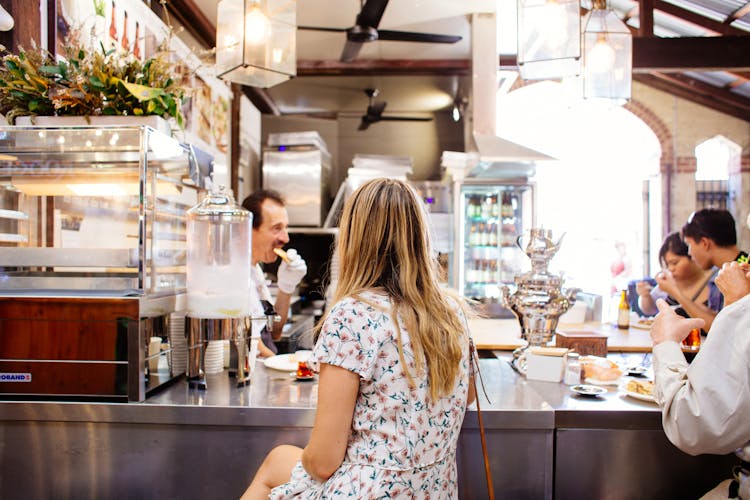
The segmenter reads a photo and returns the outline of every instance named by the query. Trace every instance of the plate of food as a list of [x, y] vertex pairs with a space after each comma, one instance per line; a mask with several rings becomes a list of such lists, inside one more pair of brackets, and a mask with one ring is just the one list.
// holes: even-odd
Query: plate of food
[[626, 368], [626, 371], [628, 375], [639, 377], [645, 376], [648, 370], [646, 367], [642, 366], [631, 366]]
[[618, 364], [606, 358], [595, 356], [583, 356], [580, 361], [584, 374], [584, 381], [589, 384], [604, 386], [617, 386], [623, 373]]
[[287, 354], [283, 354], [272, 356], [264, 360], [264, 364], [267, 368], [287, 372], [297, 372], [299, 361], [306, 361], [309, 359], [311, 351], [301, 351], [301, 350], [294, 353]]
[[654, 382], [649, 380], [643, 380], [631, 379], [626, 382], [623, 382], [619, 387], [620, 392], [632, 398], [654, 403], [656, 402], [653, 394], [654, 390]]
[[630, 326], [634, 328], [642, 329], [646, 330], [650, 330], [654, 322], [654, 318], [640, 318], [635, 322], [631, 322]]
[[571, 391], [572, 391], [582, 396], [591, 397], [597, 397], [607, 392], [607, 389], [599, 386], [584, 384], [579, 384], [571, 387]]

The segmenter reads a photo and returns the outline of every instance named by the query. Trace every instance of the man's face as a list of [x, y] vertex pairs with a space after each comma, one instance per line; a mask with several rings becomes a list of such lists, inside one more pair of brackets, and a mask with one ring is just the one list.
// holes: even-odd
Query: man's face
[[262, 223], [257, 229], [253, 229], [252, 234], [252, 261], [254, 265], [259, 262], [272, 263], [279, 257], [273, 252], [273, 248], [280, 248], [289, 242], [288, 231], [288, 215], [285, 207], [272, 200], [266, 199], [261, 206]]
[[687, 236], [683, 239], [688, 246], [688, 253], [695, 262], [703, 269], [710, 269], [713, 265], [709, 251], [709, 240], [706, 238], [700, 238], [699, 241]]

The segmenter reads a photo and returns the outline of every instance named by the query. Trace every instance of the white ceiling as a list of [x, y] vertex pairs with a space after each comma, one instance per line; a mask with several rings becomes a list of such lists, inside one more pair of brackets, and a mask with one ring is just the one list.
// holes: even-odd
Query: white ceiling
[[[363, 113], [368, 102], [363, 90], [369, 86], [381, 91], [377, 99], [389, 102], [384, 114], [411, 114], [428, 113], [452, 107], [456, 95], [468, 95], [468, 77], [436, 76], [335, 76], [299, 77], [266, 90], [283, 114], [311, 112], [350, 113]], [[455, 44], [438, 44], [377, 41], [366, 43], [356, 59], [471, 59], [470, 17], [472, 13], [495, 12], [496, 0], [390, 0], [378, 28], [383, 29], [457, 35], [463, 39]], [[361, 6], [360, 0], [298, 0], [297, 5], [297, 25], [339, 28], [352, 27]], [[345, 33], [297, 30], [297, 60], [338, 60], [345, 42]], [[193, 0], [215, 26], [218, 0]]]

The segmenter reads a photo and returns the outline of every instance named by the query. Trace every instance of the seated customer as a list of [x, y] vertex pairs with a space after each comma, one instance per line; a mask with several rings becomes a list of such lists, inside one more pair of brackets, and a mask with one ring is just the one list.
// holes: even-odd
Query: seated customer
[[[750, 440], [750, 322], [750, 273], [747, 266], [732, 262], [724, 265], [715, 282], [725, 296], [725, 307], [715, 318], [709, 336], [689, 366], [681, 350], [681, 342], [691, 329], [701, 327], [704, 321], [699, 318], [685, 319], [678, 315], [662, 300], [657, 301], [658, 312], [651, 331], [653, 343], [653, 364], [655, 376], [655, 399], [663, 411], [662, 422], [666, 435], [675, 446], [692, 455], [707, 453], [726, 454], [741, 447]], [[743, 483], [732, 485], [732, 489], [739, 489], [739, 498], [750, 498], [750, 480], [746, 477]], [[711, 492], [710, 498], [726, 497], [731, 484], [727, 480]]]
[[420, 498], [449, 499], [458, 498], [456, 448], [467, 404], [475, 399], [469, 364], [469, 334], [462, 299], [442, 288], [438, 278], [438, 261], [430, 246], [427, 215], [422, 201], [411, 187], [403, 181], [382, 178], [369, 181], [357, 189], [344, 206], [337, 245], [340, 266], [333, 306], [324, 317], [312, 358], [320, 364], [316, 417], [307, 447], [277, 446], [268, 454], [243, 498]]
[[[707, 208], [695, 212], [689, 217], [687, 223], [682, 227], [681, 235], [688, 247], [689, 254], [696, 263], [705, 270], [713, 268], [721, 268], [725, 263], [733, 261], [748, 263], [748, 254], [738, 248], [734, 217], [726, 210]], [[710, 303], [719, 302], [719, 311], [723, 305], [723, 298], [720, 292], [713, 283], [709, 283]], [[707, 331], [711, 326], [709, 322], [705, 327]]]
[[659, 298], [663, 299], [671, 306], [678, 306], [675, 311], [683, 317], [698, 317], [704, 319], [706, 325], [710, 325], [716, 313], [720, 308], [720, 302], [718, 293], [711, 297], [709, 284], [712, 284], [714, 273], [710, 270], [706, 271], [695, 263], [688, 254], [688, 247], [681, 239], [679, 233], [674, 232], [666, 237], [659, 251], [659, 260], [663, 267], [662, 271], [656, 274], [655, 279], [657, 286], [653, 288], [646, 280], [636, 283], [636, 290], [638, 294], [638, 306], [645, 315], [652, 316], [658, 312], [655, 302]]

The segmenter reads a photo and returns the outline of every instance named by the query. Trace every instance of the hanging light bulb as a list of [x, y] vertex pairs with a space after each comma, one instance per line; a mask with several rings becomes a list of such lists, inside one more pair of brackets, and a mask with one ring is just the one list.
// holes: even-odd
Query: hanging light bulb
[[256, 3], [246, 15], [246, 37], [250, 44], [255, 44], [264, 43], [268, 37], [270, 29], [270, 23], [268, 18]]
[[460, 120], [461, 114], [460, 116], [460, 111], [457, 104], [454, 104], [452, 111], [452, 118], [454, 122], [458, 122]]
[[593, 73], [602, 73], [612, 71], [615, 63], [616, 55], [614, 50], [609, 44], [605, 35], [599, 35], [597, 41], [588, 53], [587, 58], [587, 64]]

